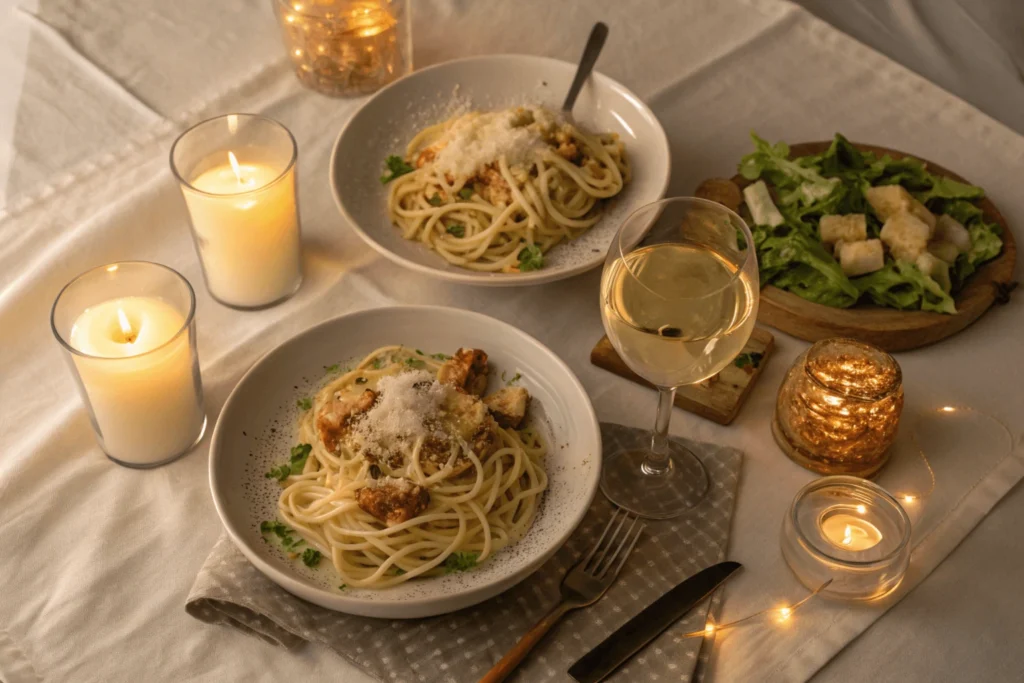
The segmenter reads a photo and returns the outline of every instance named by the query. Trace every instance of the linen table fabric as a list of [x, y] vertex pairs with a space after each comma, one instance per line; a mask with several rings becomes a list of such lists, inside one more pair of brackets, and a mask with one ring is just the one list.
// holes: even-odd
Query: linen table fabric
[[[221, 531], [207, 488], [208, 441], [180, 461], [148, 473], [114, 467], [100, 453], [48, 325], [47, 312], [61, 286], [84, 269], [119, 259], [149, 259], [177, 268], [196, 286], [199, 353], [211, 421], [241, 374], [262, 354], [313, 323], [354, 309], [398, 303], [444, 304], [489, 312], [538, 338], [566, 361], [586, 386], [601, 419], [647, 427], [657, 400], [651, 392], [589, 365], [588, 354], [601, 333], [597, 272], [540, 287], [494, 291], [437, 283], [391, 264], [367, 248], [340, 219], [327, 188], [328, 159], [335, 135], [362, 100], [330, 100], [300, 88], [277, 44], [260, 45], [269, 61], [218, 60], [212, 40], [181, 45], [179, 59], [207, 65], [202, 88], [192, 83], [151, 126], [145, 117], [124, 119], [133, 134], [10, 202], [0, 218], [0, 370], [5, 378], [0, 403], [0, 577], [0, 678], [6, 683], [41, 680], [367, 680], [327, 648], [309, 647], [292, 654], [230, 629], [202, 625], [181, 609], [192, 582]], [[835, 132], [925, 156], [983, 186], [1013, 226], [1024, 225], [1016, 174], [1024, 162], [1024, 139], [973, 108], [787, 3], [770, 0], [647, 2], [641, 7], [609, 1], [568, 5], [537, 0], [505, 4], [418, 0], [414, 14], [417, 65], [483, 52], [525, 52], [575, 60], [593, 20], [606, 20], [613, 30], [597, 67], [649, 102], [668, 133], [674, 158], [670, 194], [689, 194], [704, 177], [732, 175], [752, 128], [771, 140], [825, 139]], [[936, 464], [940, 482], [917, 534], [910, 575], [892, 602], [850, 608], [821, 601], [807, 606], [784, 628], [753, 626], [719, 634], [708, 664], [706, 680], [800, 680], [809, 677], [933, 570], [1023, 475], [1018, 408], [1024, 400], [1024, 298], [1016, 296], [949, 341], [896, 356], [903, 369], [908, 413], [931, 402], [970, 405], [1012, 426], [1012, 452], [969, 453]], [[166, 162], [172, 139], [189, 123], [230, 111], [256, 111], [281, 120], [298, 138], [306, 280], [298, 295], [281, 306], [254, 314], [224, 309], [206, 294], [189, 233], [185, 208]], [[804, 592], [779, 557], [778, 525], [794, 493], [813, 476], [784, 459], [770, 438], [769, 422], [776, 389], [784, 371], [806, 344], [777, 333], [777, 349], [736, 422], [724, 428], [676, 410], [672, 430], [687, 437], [740, 449], [746, 454], [730, 541], [730, 557], [746, 566], [724, 589], [723, 620], [798, 599]], [[240, 36], [270, 36], [274, 19], [266, 3], [252, 2], [218, 24]], [[150, 60], [141, 52], [133, 56], [136, 77], [176, 83], [175, 60]], [[905, 630], [944, 614], [939, 600], [904, 618]], [[211, 16], [180, 15], [180, 36], [199, 35]], [[65, 25], [70, 45], [85, 45], [74, 32], [93, 24], [81, 17]], [[68, 5], [70, 0], [43, 3], [40, 17]], [[133, 4], [157, 17], [156, 1]], [[139, 107], [160, 108], [159, 98], [147, 96]], [[99, 13], [110, 3], [75, 5]]]
[[[559, 584], [568, 569], [594, 544], [612, 513], [612, 506], [599, 493], [578, 530], [550, 561], [515, 587], [484, 603], [451, 614], [416, 620], [383, 620], [346, 615], [313, 605], [289, 594], [255, 569], [226, 536], [221, 537], [200, 571], [186, 604], [190, 614], [204, 621], [235, 627], [291, 648], [307, 641], [327, 646], [382, 681], [461, 681], [478, 679], [559, 600]], [[662, 522], [650, 522], [615, 584], [596, 605], [569, 613], [518, 668], [518, 681], [564, 680], [571, 664], [658, 597], [690, 575], [725, 559], [729, 528], [742, 459], [740, 451], [674, 439], [697, 453], [709, 471], [709, 496], [686, 518]], [[679, 637], [704, 628], [707, 603], [680, 620], [609, 680], [626, 681], [653, 680], [689, 682], [704, 639]], [[607, 423], [601, 425], [604, 453], [614, 453], [635, 429]]]

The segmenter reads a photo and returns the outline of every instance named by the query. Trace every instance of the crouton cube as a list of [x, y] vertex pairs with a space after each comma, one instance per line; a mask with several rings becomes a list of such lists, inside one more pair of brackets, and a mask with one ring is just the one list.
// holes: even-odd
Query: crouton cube
[[880, 235], [881, 239], [889, 249], [895, 259], [914, 262], [920, 254], [926, 250], [931, 230], [928, 225], [910, 213], [899, 213], [888, 218], [882, 228]]
[[866, 240], [867, 236], [866, 218], [865, 214], [851, 214], [847, 215], [826, 215], [821, 218], [819, 224], [819, 232], [821, 241], [825, 243], [835, 243], [841, 241], [849, 243]]
[[934, 229], [937, 219], [925, 206], [900, 185], [887, 185], [869, 188], [864, 191], [865, 197], [876, 213], [883, 222], [900, 213], [905, 212], [912, 214], [928, 226], [930, 230]]
[[853, 277], [876, 271], [884, 267], [884, 254], [882, 242], [878, 239], [871, 239], [848, 243], [843, 243], [836, 249], [842, 271], [849, 277]]

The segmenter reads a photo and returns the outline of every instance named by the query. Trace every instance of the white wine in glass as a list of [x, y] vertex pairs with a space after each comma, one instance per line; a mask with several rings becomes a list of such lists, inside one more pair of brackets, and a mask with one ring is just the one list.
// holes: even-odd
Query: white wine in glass
[[720, 205], [701, 199], [675, 198], [642, 207], [625, 221], [609, 251], [602, 279], [602, 316], [607, 335], [626, 364], [636, 373], [659, 388], [660, 398], [654, 433], [649, 442], [632, 445], [606, 459], [601, 490], [617, 505], [649, 518], [669, 518], [681, 514], [703, 500], [708, 487], [707, 472], [695, 455], [668, 440], [667, 435], [676, 387], [709, 379], [734, 360], [747, 342], [756, 318], [759, 289], [756, 258], [749, 229], [738, 215]]

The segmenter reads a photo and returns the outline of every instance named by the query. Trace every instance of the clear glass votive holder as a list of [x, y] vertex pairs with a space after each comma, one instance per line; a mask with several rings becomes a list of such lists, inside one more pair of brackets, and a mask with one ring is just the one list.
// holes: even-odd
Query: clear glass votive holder
[[911, 522], [906, 512], [890, 494], [873, 482], [852, 476], [830, 476], [813, 481], [798, 492], [782, 524], [781, 540], [782, 554], [798, 580], [809, 589], [816, 590], [827, 581], [832, 580], [821, 594], [835, 598], [849, 600], [871, 600], [883, 597], [897, 588], [905, 576], [910, 554]]
[[243, 309], [257, 309], [277, 304], [293, 295], [302, 284], [300, 225], [296, 189], [297, 144], [288, 129], [272, 119], [253, 114], [228, 114], [204, 121], [187, 130], [175, 141], [170, 154], [171, 169], [178, 180], [189, 212], [193, 236], [207, 288], [214, 299], [227, 306]]
[[89, 270], [68, 283], [56, 298], [51, 313], [51, 326], [74, 376], [100, 446], [110, 459], [129, 468], [152, 468], [171, 462], [191, 450], [203, 437], [206, 421], [195, 334], [195, 294], [185, 277], [165, 266], [147, 262], [120, 262]]
[[285, 45], [299, 81], [307, 87], [328, 96], [357, 96], [371, 93], [412, 71], [411, 0], [272, 0], [282, 32]]

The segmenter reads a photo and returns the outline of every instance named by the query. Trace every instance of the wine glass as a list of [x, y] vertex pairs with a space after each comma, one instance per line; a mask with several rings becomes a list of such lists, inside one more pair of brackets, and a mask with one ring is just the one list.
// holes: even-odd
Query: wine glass
[[614, 504], [647, 518], [664, 519], [678, 516], [699, 503], [708, 492], [708, 475], [701, 461], [690, 451], [668, 440], [668, 429], [677, 387], [710, 379], [735, 359], [751, 335], [757, 313], [759, 288], [756, 254], [749, 228], [736, 213], [715, 202], [696, 198], [670, 198], [641, 207], [625, 220], [609, 249], [602, 276], [601, 293], [602, 320], [608, 337], [627, 366], [659, 389], [659, 402], [653, 435], [628, 443], [604, 461], [601, 489]]

